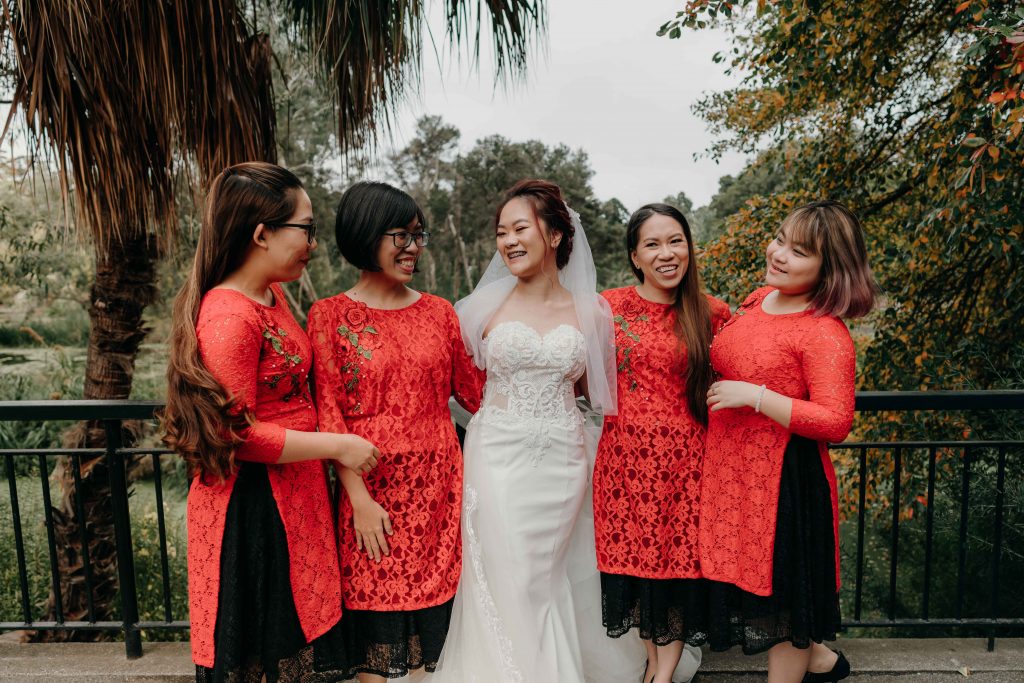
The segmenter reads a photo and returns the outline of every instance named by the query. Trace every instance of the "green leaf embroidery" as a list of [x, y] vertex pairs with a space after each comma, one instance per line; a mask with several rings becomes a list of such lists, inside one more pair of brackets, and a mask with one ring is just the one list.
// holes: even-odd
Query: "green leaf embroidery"
[[[622, 356], [622, 360], [618, 367], [618, 372], [625, 372], [629, 375], [630, 379], [629, 391], [635, 391], [639, 384], [632, 377], [631, 355], [635, 347], [622, 345], [617, 347]], [[623, 315], [616, 315], [613, 319], [617, 324], [626, 337], [636, 343], [640, 342], [640, 336], [634, 331], [630, 331], [630, 324]], [[634, 322], [639, 321], [649, 321], [648, 315], [640, 314], [635, 318]]]
[[[372, 359], [372, 350], [362, 346], [359, 337], [363, 333], [378, 335], [378, 330], [370, 325], [365, 326], [362, 332], [357, 332], [344, 325], [339, 325], [337, 331], [342, 338], [346, 340], [357, 355], [367, 360]], [[347, 372], [351, 373], [351, 377], [345, 383], [346, 390], [355, 394], [356, 404], [354, 411], [361, 412], [362, 406], [358, 396], [358, 389], [360, 369], [357, 359], [344, 364], [341, 369], [342, 374]]]

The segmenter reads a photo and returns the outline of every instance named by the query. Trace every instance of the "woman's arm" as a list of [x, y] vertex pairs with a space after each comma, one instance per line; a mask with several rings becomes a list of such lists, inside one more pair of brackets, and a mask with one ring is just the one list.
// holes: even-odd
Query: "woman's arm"
[[[319, 433], [300, 433], [293, 441], [292, 445], [298, 454], [304, 448], [316, 448], [319, 441], [332, 442], [351, 449], [358, 454], [360, 449], [372, 448], [373, 467], [379, 455], [378, 450], [367, 440], [357, 435], [348, 433], [339, 404], [344, 400], [344, 386], [334, 360], [332, 341], [328, 333], [328, 322], [322, 314], [319, 306], [315, 303], [310, 311], [307, 325], [313, 353], [314, 400], [316, 404]], [[363, 474], [371, 468], [362, 466], [358, 459], [354, 460], [355, 468], [346, 458], [335, 458], [345, 467]]]
[[[258, 369], [263, 341], [259, 327], [255, 322], [242, 315], [229, 313], [206, 321], [197, 332], [200, 351], [204, 364], [235, 402], [233, 411], [255, 415]], [[254, 420], [238, 432], [243, 441], [235, 451], [235, 459], [272, 464], [281, 464], [309, 460], [332, 460], [362, 472], [369, 471], [376, 463], [377, 451], [370, 443], [357, 437], [339, 438], [340, 435], [327, 435], [287, 429], [273, 422]]]
[[708, 405], [712, 411], [747, 406], [755, 409], [794, 433], [815, 440], [840, 442], [846, 438], [852, 425], [854, 411], [855, 353], [850, 335], [843, 322], [825, 317], [801, 342], [801, 370], [807, 383], [808, 399], [793, 399], [764, 387], [747, 382], [724, 380], [712, 384], [708, 394]]
[[459, 322], [454, 310], [450, 308], [447, 322], [449, 333], [449, 341], [452, 360], [452, 394], [460, 405], [471, 413], [476, 413], [479, 409], [486, 377], [485, 371], [477, 367], [469, 353], [462, 337]]
[[[348, 432], [342, 408], [347, 398], [347, 390], [339, 366], [336, 353], [336, 326], [324, 306], [318, 302], [311, 307], [307, 322], [307, 329], [314, 352], [314, 395], [317, 408], [319, 429], [322, 435], [340, 438], [361, 438]], [[389, 554], [390, 550], [386, 538], [392, 531], [389, 515], [371, 496], [363, 480], [357, 473], [341, 467], [338, 472], [341, 483], [352, 504], [354, 515], [353, 523], [358, 551], [365, 548], [371, 559], [379, 562], [382, 554]]]

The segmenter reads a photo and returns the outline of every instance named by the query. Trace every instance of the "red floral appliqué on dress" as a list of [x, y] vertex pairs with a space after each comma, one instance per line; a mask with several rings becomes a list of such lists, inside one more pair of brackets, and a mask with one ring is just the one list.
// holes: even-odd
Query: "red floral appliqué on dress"
[[[614, 314], [618, 369], [619, 415], [607, 419], [599, 445], [594, 477], [595, 534], [599, 569], [603, 572], [655, 579], [699, 577], [696, 549], [701, 460], [705, 430], [688, 412], [683, 375], [687, 358], [674, 331], [675, 314], [671, 305], [646, 301], [632, 286], [603, 292]], [[708, 296], [712, 315], [709, 325], [716, 330], [730, 316], [727, 304]]]
[[836, 590], [839, 586], [838, 515], [835, 472], [825, 443], [845, 440], [854, 417], [855, 352], [847, 326], [838, 318], [813, 315], [812, 311], [779, 315], [766, 314], [760, 305], [773, 288], [765, 287], [753, 292], [713, 341], [711, 352], [712, 363], [719, 379], [747, 381], [794, 399], [789, 430], [751, 408], [723, 409], [710, 413], [706, 450], [702, 472], [699, 551], [703, 573], [707, 578], [732, 583], [744, 590], [762, 596], [771, 595], [775, 531], [783, 456], [791, 433], [818, 441], [823, 468], [831, 490], [836, 534]]
[[[257, 421], [242, 432], [245, 441], [237, 450], [236, 459], [266, 463], [271, 490], [287, 536], [291, 585], [299, 622], [308, 643], [336, 624], [341, 615], [340, 571], [337, 560], [327, 483], [322, 463], [313, 461], [276, 465], [284, 446], [286, 430], [316, 431], [316, 414], [307, 384], [312, 355], [309, 340], [288, 309], [283, 292], [274, 285], [275, 306], [264, 306], [233, 290], [217, 289], [209, 291], [202, 300], [197, 327], [200, 353], [205, 365], [235, 400], [238, 410], [251, 410]], [[193, 662], [212, 668], [215, 658], [214, 639], [219, 591], [221, 548], [227, 509], [235, 481], [234, 475], [222, 483], [193, 478], [187, 502], [189, 598]]]
[[443, 299], [425, 293], [411, 306], [396, 310], [370, 309], [342, 294], [315, 303], [309, 313], [308, 330], [314, 347], [316, 395], [320, 428], [325, 431], [355, 433], [373, 442], [382, 453], [377, 466], [363, 478], [371, 496], [390, 514], [394, 535], [388, 539], [392, 552], [377, 564], [355, 549], [351, 502], [344, 496], [338, 521], [345, 604], [349, 608], [382, 611], [414, 610], [441, 604], [454, 597], [461, 569], [460, 511], [462, 496], [462, 458], [447, 402], [452, 395], [470, 411], [477, 411], [484, 379], [467, 354], [453, 307]]

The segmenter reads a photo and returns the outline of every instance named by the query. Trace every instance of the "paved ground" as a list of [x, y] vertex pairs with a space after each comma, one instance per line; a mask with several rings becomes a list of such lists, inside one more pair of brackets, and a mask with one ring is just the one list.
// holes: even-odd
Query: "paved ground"
[[[998, 639], [994, 653], [987, 652], [983, 639], [845, 639], [838, 642], [855, 668], [850, 680], [868, 683], [1024, 683], [1024, 639]], [[128, 661], [125, 657], [123, 645], [116, 643], [86, 644], [20, 644], [0, 642], [0, 683], [40, 683], [44, 682], [113, 683], [136, 681], [147, 683], [184, 683], [194, 676], [186, 643], [146, 643], [142, 659]], [[696, 683], [742, 683], [765, 680], [766, 657], [745, 657], [737, 651], [725, 653], [706, 653]]]

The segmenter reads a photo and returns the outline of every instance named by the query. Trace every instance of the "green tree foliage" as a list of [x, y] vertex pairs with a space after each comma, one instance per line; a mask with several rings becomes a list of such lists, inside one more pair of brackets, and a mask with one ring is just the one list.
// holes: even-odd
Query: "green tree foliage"
[[748, 282], [761, 268], [760, 259], [735, 259], [736, 238], [761, 244], [790, 206], [810, 198], [833, 197], [849, 203], [864, 219], [875, 266], [887, 294], [887, 306], [875, 322], [875, 339], [868, 349], [862, 373], [863, 388], [989, 387], [998, 381], [999, 370], [1022, 352], [1020, 326], [1024, 280], [1020, 267], [1024, 249], [1024, 181], [1021, 127], [1024, 123], [1024, 106], [1019, 95], [1024, 78], [1024, 11], [1016, 2], [906, 2], [896, 12], [890, 3], [875, 1], [852, 3], [694, 0], [661, 30], [675, 38], [685, 26], [701, 27], [724, 16], [735, 35], [730, 68], [746, 74], [739, 87], [707, 96], [697, 107], [719, 136], [711, 152], [771, 146], [785, 169], [785, 191], [740, 208], [726, 233], [710, 247], [719, 259], [713, 265]]

